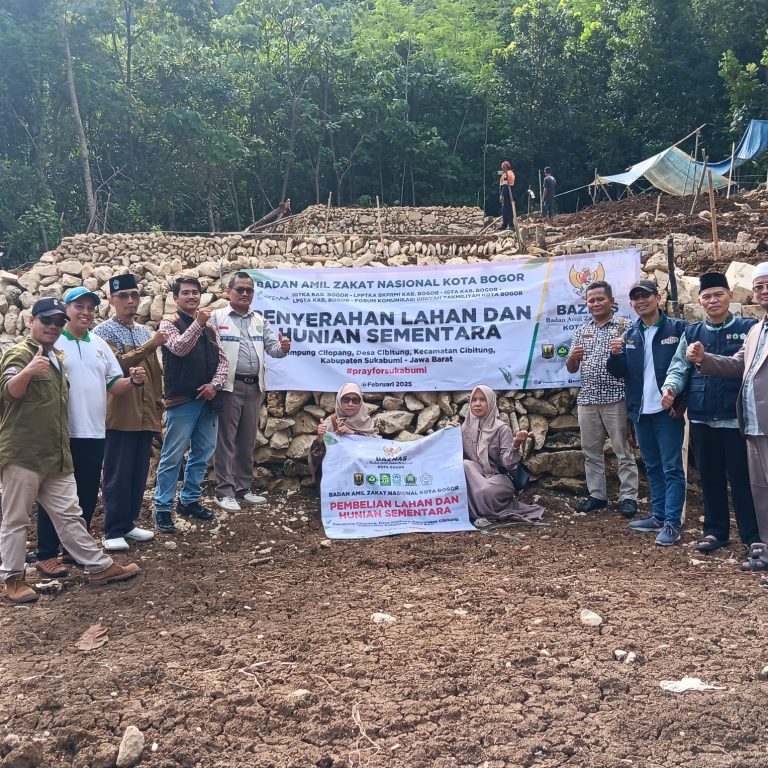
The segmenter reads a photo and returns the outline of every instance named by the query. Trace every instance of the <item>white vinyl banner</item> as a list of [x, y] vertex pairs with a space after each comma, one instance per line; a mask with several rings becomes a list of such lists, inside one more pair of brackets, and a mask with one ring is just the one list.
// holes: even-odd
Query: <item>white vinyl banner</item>
[[584, 289], [599, 279], [611, 283], [620, 314], [629, 314], [628, 291], [640, 274], [640, 251], [635, 249], [543, 258], [523, 257], [516, 261], [415, 267], [249, 270], [255, 281], [254, 309], [262, 313], [276, 331], [292, 338], [291, 353], [284, 359], [265, 358], [267, 390], [337, 391], [344, 382], [355, 381], [363, 391], [465, 391], [481, 383], [497, 390], [577, 386], [579, 377], [568, 374], [565, 364], [573, 331], [589, 318], [584, 301]]
[[332, 539], [359, 539], [414, 532], [428, 533], [476, 530], [469, 520], [461, 432], [459, 428], [447, 428], [412, 442], [400, 442], [360, 436], [341, 436], [325, 433], [326, 450], [321, 485], [321, 501], [322, 521], [327, 536]]

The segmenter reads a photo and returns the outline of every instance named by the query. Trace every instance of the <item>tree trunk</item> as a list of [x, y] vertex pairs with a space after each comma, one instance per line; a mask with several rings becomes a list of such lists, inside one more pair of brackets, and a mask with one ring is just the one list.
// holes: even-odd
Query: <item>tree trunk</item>
[[88, 146], [80, 113], [75, 83], [72, 60], [66, 25], [66, 11], [62, 9], [59, 19], [59, 24], [65, 56], [67, 81], [80, 149], [80, 160], [86, 196], [89, 219], [87, 231], [92, 231], [98, 227], [97, 219], [98, 215], [97, 204], [93, 189]]

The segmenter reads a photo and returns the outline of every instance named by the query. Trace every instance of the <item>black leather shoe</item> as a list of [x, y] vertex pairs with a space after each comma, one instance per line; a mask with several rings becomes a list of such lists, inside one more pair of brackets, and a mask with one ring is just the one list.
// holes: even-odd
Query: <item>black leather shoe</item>
[[632, 499], [624, 499], [621, 503], [619, 509], [621, 516], [625, 518], [631, 518], [635, 516], [638, 508], [637, 501]]
[[187, 517], [191, 517], [203, 521], [211, 521], [214, 517], [214, 512], [211, 510], [202, 506], [198, 500], [187, 505], [182, 504], [179, 500], [177, 507], [177, 514]]
[[605, 508], [608, 504], [607, 499], [600, 499], [590, 496], [587, 500], [575, 508], [579, 512], [590, 512]]

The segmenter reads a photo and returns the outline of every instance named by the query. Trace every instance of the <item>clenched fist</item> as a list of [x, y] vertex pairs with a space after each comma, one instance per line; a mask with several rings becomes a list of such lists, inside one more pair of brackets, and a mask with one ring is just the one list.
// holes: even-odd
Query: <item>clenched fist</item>
[[686, 354], [687, 360], [695, 364], [700, 364], [703, 360], [705, 352], [704, 348], [701, 342], [697, 341], [691, 344], [687, 347]]

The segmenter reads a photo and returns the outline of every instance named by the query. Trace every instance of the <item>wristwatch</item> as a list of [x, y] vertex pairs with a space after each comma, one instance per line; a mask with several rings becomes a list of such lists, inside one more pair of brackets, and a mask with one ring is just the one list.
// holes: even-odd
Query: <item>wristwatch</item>
[[221, 382], [213, 382], [214, 389], [218, 392], [221, 391], [222, 387], [222, 386]]

